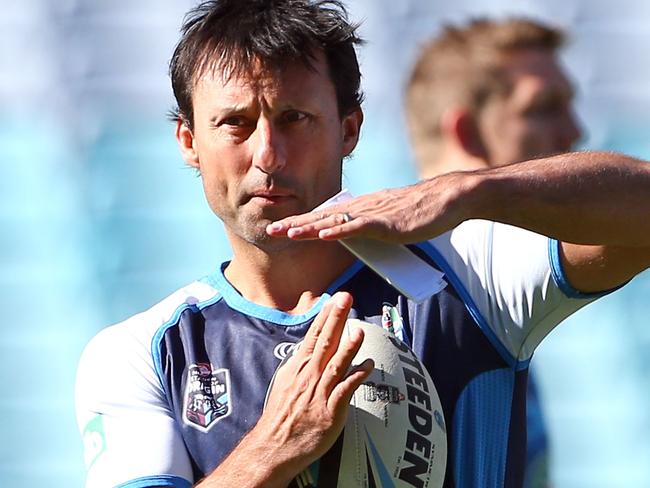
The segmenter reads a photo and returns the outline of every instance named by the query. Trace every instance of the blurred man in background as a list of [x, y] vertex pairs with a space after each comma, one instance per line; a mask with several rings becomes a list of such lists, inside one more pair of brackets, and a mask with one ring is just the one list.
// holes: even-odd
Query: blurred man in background
[[531, 21], [513, 20], [502, 22], [478, 20], [463, 28], [448, 28], [424, 49], [414, 69], [408, 86], [407, 109], [410, 130], [420, 173], [425, 178], [451, 171], [480, 169], [499, 166], [570, 150], [580, 135], [572, 109], [573, 88], [557, 62], [556, 53], [565, 40], [562, 32]]
[[[407, 90], [407, 114], [420, 176], [427, 179], [451, 171], [485, 169], [570, 150], [580, 135], [572, 109], [573, 87], [557, 61], [557, 52], [564, 42], [564, 32], [537, 22], [521, 19], [512, 19], [501, 21], [481, 19], [456, 27], [449, 26], [426, 46], [415, 65]], [[535, 384], [531, 375], [527, 398], [528, 454], [526, 476], [526, 487], [543, 487], [549, 484], [548, 443], [545, 425]]]

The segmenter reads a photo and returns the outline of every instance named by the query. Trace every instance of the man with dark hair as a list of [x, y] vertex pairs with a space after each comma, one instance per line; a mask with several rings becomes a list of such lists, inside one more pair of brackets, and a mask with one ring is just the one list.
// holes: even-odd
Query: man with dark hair
[[272, 8], [268, 8], [268, 1], [252, 1], [242, 2], [206, 1], [189, 12], [182, 27], [182, 37], [175, 50], [170, 65], [171, 80], [178, 107], [175, 118], [181, 119], [191, 128], [193, 123], [193, 111], [192, 94], [197, 80], [208, 70], [218, 69], [228, 77], [253, 76], [260, 62], [263, 69], [272, 71], [284, 69], [288, 61], [298, 62], [314, 70], [317, 51], [321, 51], [325, 58], [328, 74], [335, 88], [339, 112], [346, 115], [360, 108], [362, 97], [360, 90], [360, 73], [354, 46], [360, 44], [361, 40], [356, 33], [356, 26], [347, 22], [347, 15], [337, 1], [320, 1], [311, 3], [298, 0], [280, 2]]
[[[448, 26], [422, 49], [413, 69], [406, 91], [407, 117], [420, 176], [428, 178], [452, 171], [484, 169], [568, 151], [580, 136], [572, 105], [574, 90], [559, 64], [556, 55], [564, 42], [564, 32], [536, 21], [518, 18], [495, 20], [482, 18], [474, 20], [464, 25]], [[548, 487], [548, 444], [536, 387], [530, 374], [527, 401], [528, 432], [527, 449], [526, 487]]]
[[[279, 0], [221, 0], [202, 3], [188, 14], [170, 68], [174, 92], [178, 103], [176, 136], [185, 161], [201, 173], [208, 203], [224, 223], [233, 249], [233, 261], [223, 264], [216, 273], [181, 290], [148, 311], [101, 332], [87, 347], [78, 370], [78, 409], [89, 468], [87, 486], [187, 486], [204, 478], [201, 487], [286, 486], [292, 478], [325, 452], [343, 428], [350, 397], [373, 367], [370, 360], [347, 372], [362, 339], [361, 331], [341, 342], [341, 327], [349, 312], [352, 297], [346, 293], [334, 294], [343, 283], [338, 277], [360, 267], [346, 250], [336, 244], [298, 243], [269, 236], [265, 226], [285, 216], [310, 210], [340, 190], [342, 161], [355, 147], [362, 122], [360, 76], [354, 45], [360, 42], [343, 6], [338, 1]], [[267, 415], [260, 417], [270, 379], [280, 360], [277, 352], [303, 339], [303, 345], [294, 357], [306, 363], [284, 368], [268, 401]], [[312, 391], [311, 403], [303, 396]]]
[[[650, 172], [644, 164], [616, 155], [579, 154], [489, 171], [446, 175], [410, 187], [380, 192], [309, 212], [340, 191], [342, 160], [355, 149], [362, 121], [361, 107], [346, 102], [330, 51], [354, 53], [355, 34], [340, 3], [302, 0], [223, 0], [203, 4], [189, 20], [174, 60], [182, 59], [183, 43], [195, 45], [184, 87], [187, 104], [180, 100], [176, 136], [184, 160], [200, 171], [208, 203], [225, 225], [234, 256], [214, 273], [181, 289], [151, 309], [99, 333], [86, 348], [78, 370], [78, 422], [87, 444], [88, 486], [285, 487], [306, 468], [320, 486], [335, 486], [339, 466], [324, 457], [343, 430], [350, 397], [374, 366], [370, 359], [349, 368], [364, 336], [359, 329], [342, 339], [342, 330], [348, 316], [381, 325], [385, 306], [403, 325], [400, 338], [409, 343], [429, 370], [440, 396], [448, 438], [448, 456], [444, 486], [508, 487], [521, 485], [524, 450], [524, 401], [527, 360], [535, 346], [557, 323], [591, 299], [574, 291], [597, 292], [621, 285], [650, 264], [649, 194]], [[399, 292], [335, 241], [354, 236], [407, 244], [423, 264], [444, 270], [448, 286], [417, 304]], [[302, 340], [302, 344], [277, 374], [265, 404], [266, 391], [284, 350]], [[425, 472], [408, 465], [411, 484], [424, 484]], [[525, 230], [476, 218], [505, 222], [555, 237], [551, 239]]]

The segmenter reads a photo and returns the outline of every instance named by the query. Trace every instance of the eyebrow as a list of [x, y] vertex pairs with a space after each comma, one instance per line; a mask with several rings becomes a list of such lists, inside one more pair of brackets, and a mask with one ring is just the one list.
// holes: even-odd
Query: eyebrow
[[246, 112], [250, 110], [250, 105], [244, 104], [235, 104], [229, 105], [223, 107], [219, 107], [210, 115], [209, 120], [211, 122], [216, 122], [224, 117], [242, 113]]
[[[247, 104], [234, 104], [218, 108], [216, 113], [211, 116], [210, 120], [215, 120], [224, 116], [239, 113], [246, 112], [251, 109], [251, 105]], [[305, 103], [300, 103], [293, 100], [283, 102], [273, 109], [274, 112], [284, 112], [288, 110], [296, 110], [300, 111], [309, 110]]]

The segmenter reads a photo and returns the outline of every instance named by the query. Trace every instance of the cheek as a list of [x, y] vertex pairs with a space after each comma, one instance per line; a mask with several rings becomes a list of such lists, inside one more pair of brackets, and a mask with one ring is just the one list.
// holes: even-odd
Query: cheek
[[204, 170], [201, 175], [205, 197], [211, 209], [220, 216], [226, 200], [227, 192], [221, 180], [211, 171], [206, 171]]
[[236, 166], [231, 164], [224, 164], [228, 159], [215, 155], [208, 157], [204, 155], [201, 159], [201, 175], [204, 191], [209, 204], [213, 210], [222, 209], [229, 205], [233, 199], [239, 186], [240, 178], [236, 170]]
[[290, 161], [298, 162], [298, 164], [291, 165], [290, 172], [298, 172], [305, 177], [324, 179], [340, 176], [340, 162], [343, 158], [343, 146], [341, 136], [330, 127], [326, 130], [310, 133], [308, 137], [303, 137], [298, 144], [292, 144], [292, 148]]
[[544, 156], [557, 151], [557, 135], [558, 127], [556, 121], [545, 119], [530, 122], [525, 126], [521, 135], [522, 147], [528, 150], [529, 156]]
[[316, 177], [320, 180], [323, 180], [319, 183], [325, 184], [328, 181], [339, 181], [341, 176], [341, 162], [343, 158], [341, 151], [341, 147], [336, 145], [330, 145], [330, 150], [327, 152], [320, 152], [315, 154], [317, 165]]

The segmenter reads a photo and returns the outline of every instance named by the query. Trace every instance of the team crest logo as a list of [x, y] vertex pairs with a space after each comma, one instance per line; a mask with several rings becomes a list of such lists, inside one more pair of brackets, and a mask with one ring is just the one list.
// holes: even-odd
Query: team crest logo
[[183, 410], [183, 419], [186, 424], [206, 433], [216, 422], [228, 416], [231, 412], [229, 371], [225, 369], [212, 370], [212, 366], [207, 363], [197, 363], [189, 366], [185, 390]]

